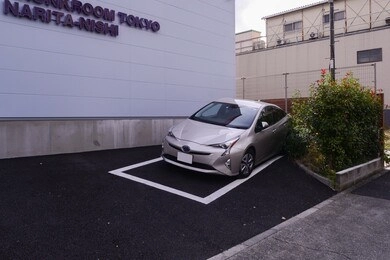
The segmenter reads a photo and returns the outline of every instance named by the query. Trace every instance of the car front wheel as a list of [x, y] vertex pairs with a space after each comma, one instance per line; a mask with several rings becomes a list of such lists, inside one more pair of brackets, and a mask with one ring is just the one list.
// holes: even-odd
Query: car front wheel
[[241, 160], [240, 165], [239, 173], [239, 177], [244, 178], [249, 177], [254, 167], [254, 152], [251, 150], [247, 150], [249, 151], [246, 151]]

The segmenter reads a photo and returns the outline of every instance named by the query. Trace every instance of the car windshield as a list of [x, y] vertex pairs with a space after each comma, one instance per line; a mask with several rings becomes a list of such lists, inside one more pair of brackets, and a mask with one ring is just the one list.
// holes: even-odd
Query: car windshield
[[244, 129], [248, 129], [252, 124], [257, 113], [258, 109], [253, 107], [245, 106], [240, 106], [236, 104], [225, 103], [219, 102], [212, 102], [201, 109], [190, 117], [190, 119], [202, 122], [234, 128]]

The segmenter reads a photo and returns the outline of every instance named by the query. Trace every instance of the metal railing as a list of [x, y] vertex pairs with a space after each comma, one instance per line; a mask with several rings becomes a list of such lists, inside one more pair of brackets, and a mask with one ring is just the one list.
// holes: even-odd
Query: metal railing
[[[321, 79], [321, 75], [322, 69], [299, 72], [288, 72], [280, 74], [262, 76], [250, 77], [243, 76], [236, 79], [236, 97], [239, 98], [255, 100], [280, 100], [280, 105], [287, 110], [287, 105], [288, 101], [299, 93], [301, 97], [309, 97], [310, 87]], [[360, 83], [363, 87], [371, 89], [377, 93], [376, 78], [376, 64], [368, 64], [366, 65], [337, 68], [335, 74], [336, 80], [345, 77], [347, 73], [352, 73], [353, 76], [358, 79]]]

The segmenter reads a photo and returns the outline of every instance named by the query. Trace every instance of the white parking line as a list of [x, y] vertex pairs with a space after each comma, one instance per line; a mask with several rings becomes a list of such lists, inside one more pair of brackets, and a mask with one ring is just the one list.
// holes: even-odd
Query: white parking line
[[150, 181], [125, 173], [127, 171], [154, 163], [158, 162], [162, 160], [162, 158], [158, 158], [140, 163], [132, 165], [111, 171], [108, 173], [118, 176], [152, 187], [186, 198], [195, 201], [205, 204], [209, 204], [250, 179], [276, 161], [283, 157], [282, 156], [278, 156], [260, 165], [254, 169], [252, 173], [248, 178], [242, 179], [238, 179], [232, 182], [227, 185], [204, 198], [176, 189], [154, 182]]

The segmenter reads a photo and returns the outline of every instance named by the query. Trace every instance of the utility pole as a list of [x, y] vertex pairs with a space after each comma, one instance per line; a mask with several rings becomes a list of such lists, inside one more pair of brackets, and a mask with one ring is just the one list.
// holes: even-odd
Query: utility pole
[[290, 73], [283, 73], [284, 77], [285, 85], [284, 87], [285, 91], [285, 112], [288, 113], [288, 87], [287, 78], [289, 74]]
[[335, 80], [335, 47], [334, 20], [334, 0], [329, 0], [330, 8], [330, 12], [329, 16], [330, 22], [330, 60], [329, 69], [331, 76], [331, 78], [334, 82]]
[[245, 99], [245, 80], [246, 78], [245, 77], [241, 77], [243, 88], [243, 93], [242, 91], [243, 95], [243, 99]]
[[376, 63], [372, 64], [372, 65], [374, 68], [374, 93], [377, 94], [377, 76]]

